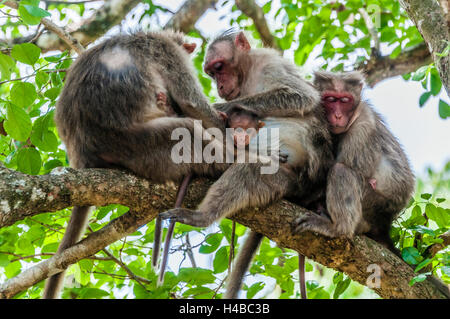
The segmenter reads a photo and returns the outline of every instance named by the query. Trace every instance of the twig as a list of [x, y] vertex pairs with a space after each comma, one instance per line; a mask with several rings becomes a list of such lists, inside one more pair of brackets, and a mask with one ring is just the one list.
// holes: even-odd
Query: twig
[[[52, 21], [46, 18], [41, 18], [41, 22], [48, 30], [53, 32], [61, 39], [70, 47], [76, 52], [80, 54], [85, 51], [84, 47], [74, 38], [67, 32], [62, 28], [53, 23]], [[4, 4], [9, 7], [16, 10], [19, 8], [19, 4], [15, 1], [9, 0], [4, 3]]]

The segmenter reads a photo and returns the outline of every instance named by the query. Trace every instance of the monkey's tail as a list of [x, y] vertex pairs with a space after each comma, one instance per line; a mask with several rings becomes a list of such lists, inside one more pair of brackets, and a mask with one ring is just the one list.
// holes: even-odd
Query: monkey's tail
[[[58, 248], [57, 253], [61, 252], [67, 248], [72, 246], [80, 240], [85, 231], [91, 210], [92, 206], [74, 206], [72, 212], [66, 231], [60, 244]], [[43, 295], [43, 299], [55, 299], [60, 297], [60, 293], [63, 287], [65, 270], [59, 273], [54, 275], [47, 279]]]
[[154, 271], [155, 270], [156, 271], [158, 263], [159, 256], [161, 243], [162, 235], [162, 221], [161, 217], [157, 216], [155, 222], [154, 236], [154, 240], [152, 252], [152, 261], [151, 265]]
[[301, 299], [307, 299], [306, 281], [305, 278], [305, 256], [299, 253], [298, 255], [299, 259], [299, 279], [300, 291]]
[[256, 252], [263, 239], [263, 235], [251, 230], [241, 249], [237, 256], [236, 261], [234, 265], [227, 284], [227, 289], [224, 295], [224, 299], [236, 299], [242, 284], [244, 275], [247, 271]]
[[[163, 258], [161, 263], [160, 272], [158, 278], [158, 283], [157, 281], [158, 287], [164, 280], [164, 276], [168, 259], [169, 252], [171, 240], [174, 232], [175, 222], [171, 221], [167, 232], [166, 237], [164, 248]], [[178, 189], [177, 195], [176, 197], [175, 208], [180, 208], [184, 198], [187, 191], [188, 186], [191, 180], [192, 176], [191, 174], [185, 176], [180, 185]], [[153, 257], [156, 253], [156, 259], [152, 260], [152, 264], [157, 263], [157, 259], [159, 252], [159, 248], [161, 239], [159, 239], [157, 250], [157, 252], [153, 251]], [[155, 228], [155, 235], [154, 250], [156, 250], [156, 225]], [[161, 225], [161, 221], [159, 218], [159, 228]], [[161, 234], [161, 229], [160, 227], [159, 231]], [[158, 218], [156, 222], [158, 224]]]

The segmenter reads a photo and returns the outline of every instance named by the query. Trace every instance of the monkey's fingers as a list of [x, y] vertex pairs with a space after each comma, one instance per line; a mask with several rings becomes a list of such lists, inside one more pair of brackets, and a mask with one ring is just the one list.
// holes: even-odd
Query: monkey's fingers
[[206, 227], [210, 225], [204, 213], [197, 211], [184, 208], [175, 208], [159, 214], [162, 219], [169, 219], [172, 221], [178, 222], [196, 227]]
[[307, 213], [296, 219], [295, 232], [299, 232], [311, 231], [319, 233], [326, 236], [331, 236], [333, 235], [327, 232], [324, 232], [324, 229], [332, 229], [331, 221], [327, 218], [313, 213]]

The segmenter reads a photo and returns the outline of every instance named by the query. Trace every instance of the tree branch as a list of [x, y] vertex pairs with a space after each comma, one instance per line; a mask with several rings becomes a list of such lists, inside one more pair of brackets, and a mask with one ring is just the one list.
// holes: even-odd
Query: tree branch
[[450, 95], [450, 55], [441, 58], [437, 54], [441, 54], [450, 42], [450, 19], [448, 9], [448, 0], [446, 5], [445, 1], [425, 0], [400, 0], [400, 3], [408, 15], [415, 24], [427, 44], [437, 68], [439, 71], [442, 83], [446, 89], [448, 95]]
[[[81, 54], [85, 50], [83, 46], [74, 38], [67, 32], [63, 28], [59, 27], [50, 20], [46, 18], [42, 18], [41, 23], [50, 31], [51, 31], [58, 36], [58, 38], [79, 54]], [[9, 7], [16, 10], [19, 8], [19, 4], [15, 1], [9, 0], [4, 3], [4, 4]]]
[[193, 29], [197, 21], [204, 13], [207, 9], [213, 7], [217, 2], [217, 0], [187, 0], [182, 6], [171, 18], [164, 27], [164, 29], [172, 29], [180, 31], [187, 33]]
[[[30, 268], [13, 278], [0, 285], [0, 298], [9, 298], [52, 275], [65, 269], [70, 265], [94, 254], [108, 245], [132, 233], [142, 226], [154, 219], [157, 214], [172, 207], [176, 192], [175, 187], [156, 185], [130, 174], [115, 170], [99, 169], [59, 169], [48, 175], [30, 176], [0, 167], [0, 179], [6, 181], [0, 187], [0, 226], [9, 225], [27, 216], [68, 207], [74, 205], [105, 205], [109, 203], [119, 203], [131, 207], [129, 212], [112, 221], [100, 230], [91, 234], [77, 244]], [[445, 298], [430, 281], [417, 283], [411, 287], [408, 283], [415, 274], [409, 266], [382, 246], [364, 236], [358, 236], [353, 239], [331, 239], [308, 232], [300, 234], [295, 233], [295, 220], [306, 210], [287, 201], [281, 201], [264, 210], [256, 208], [243, 211], [230, 218], [268, 237], [282, 247], [290, 248], [324, 265], [346, 273], [351, 278], [365, 285], [368, 278], [372, 273], [366, 271], [369, 265], [376, 264], [381, 268], [381, 286], [374, 289], [382, 298]], [[196, 207], [206, 193], [212, 182], [205, 179], [197, 179], [191, 184], [183, 204], [190, 208]]]
[[236, 0], [235, 3], [238, 8], [246, 15], [252, 19], [258, 32], [260, 35], [264, 46], [274, 48], [279, 49], [274, 37], [271, 33], [264, 16], [264, 13], [261, 7], [258, 6], [254, 0]]
[[366, 81], [369, 86], [373, 87], [378, 83], [388, 78], [415, 71], [423, 65], [431, 64], [432, 60], [430, 53], [425, 43], [422, 43], [415, 47], [404, 51], [398, 55], [395, 59], [392, 59], [388, 56], [380, 56], [374, 55], [361, 66], [356, 66], [356, 68], [362, 70], [366, 75]]

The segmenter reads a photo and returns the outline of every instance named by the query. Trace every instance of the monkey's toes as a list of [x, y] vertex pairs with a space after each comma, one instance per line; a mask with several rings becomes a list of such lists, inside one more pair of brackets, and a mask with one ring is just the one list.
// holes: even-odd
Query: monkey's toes
[[295, 232], [303, 232], [309, 230], [311, 230], [311, 228], [314, 218], [315, 217], [308, 214], [306, 214], [300, 217], [295, 220]]
[[210, 225], [205, 218], [204, 214], [200, 212], [191, 210], [184, 208], [175, 208], [159, 214], [162, 219], [169, 219], [172, 221], [178, 222], [192, 226], [197, 227], [205, 227]]

